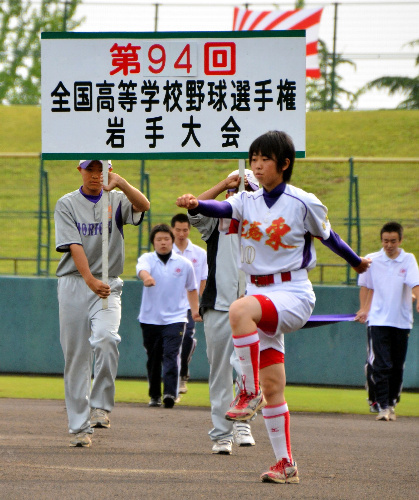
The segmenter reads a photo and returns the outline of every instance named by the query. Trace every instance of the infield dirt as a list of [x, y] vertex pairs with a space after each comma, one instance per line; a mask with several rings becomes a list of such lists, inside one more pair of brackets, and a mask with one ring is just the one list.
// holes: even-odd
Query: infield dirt
[[138, 404], [118, 404], [111, 415], [111, 429], [95, 429], [92, 448], [69, 448], [64, 401], [0, 399], [0, 499], [62, 500], [97, 499], [227, 499], [231, 500], [284, 498], [289, 499], [380, 499], [417, 499], [419, 488], [418, 472], [419, 454], [418, 442], [419, 419], [401, 417], [395, 422], [376, 422], [374, 416], [301, 413], [291, 413], [291, 433], [293, 454], [298, 463], [300, 483], [284, 485], [261, 483], [258, 477], [275, 462], [261, 415], [251, 424], [256, 446], [247, 448], [234, 446], [232, 456], [211, 454], [211, 442], [207, 434], [211, 426], [210, 409], [177, 406], [173, 409], [153, 408]]

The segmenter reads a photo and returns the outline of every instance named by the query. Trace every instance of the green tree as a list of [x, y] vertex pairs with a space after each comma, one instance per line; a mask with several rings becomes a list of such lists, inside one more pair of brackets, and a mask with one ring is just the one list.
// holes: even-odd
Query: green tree
[[[405, 95], [408, 97], [397, 106], [398, 109], [419, 109], [419, 76], [413, 77], [413, 78], [405, 76], [384, 76], [367, 83], [361, 90], [362, 93], [374, 88], [381, 89], [388, 89], [389, 94], [392, 95], [396, 93], [400, 93]], [[408, 43], [411, 47], [419, 44], [419, 39]], [[415, 66], [419, 66], [419, 53], [416, 58]]]
[[[325, 43], [319, 39], [318, 46], [319, 62], [321, 77], [317, 79], [308, 79], [306, 89], [306, 98], [308, 110], [312, 111], [323, 110], [332, 110], [332, 85], [331, 78], [333, 66], [332, 54], [330, 54]], [[351, 92], [345, 89], [341, 85], [342, 78], [337, 73], [337, 66], [344, 64], [349, 64], [356, 68], [356, 65], [351, 60], [343, 58], [338, 53], [335, 58], [334, 87], [333, 110], [341, 110], [345, 109], [339, 101], [344, 96], [348, 99], [350, 104], [347, 109], [351, 109], [357, 98], [357, 94]]]
[[82, 20], [78, 21], [72, 20], [77, 7], [81, 0], [39, 0], [36, 5], [28, 0], [1, 0], [0, 5], [0, 104], [21, 104], [38, 105], [40, 101], [41, 56], [40, 41], [40, 32], [45, 31], [71, 31], [81, 24]]

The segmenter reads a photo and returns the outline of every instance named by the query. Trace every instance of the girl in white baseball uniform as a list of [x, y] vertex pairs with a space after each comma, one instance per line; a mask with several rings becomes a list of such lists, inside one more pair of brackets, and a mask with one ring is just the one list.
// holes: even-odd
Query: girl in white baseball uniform
[[189, 209], [191, 214], [200, 213], [207, 216], [229, 218], [236, 222], [230, 228], [241, 236], [240, 267], [246, 274], [247, 283], [246, 296], [232, 303], [229, 311], [235, 349], [241, 365], [245, 387], [226, 415], [226, 419], [235, 421], [248, 420], [261, 408], [277, 463], [261, 476], [262, 481], [281, 483], [299, 483], [297, 467], [291, 453], [289, 413], [285, 399], [284, 334], [298, 330], [307, 322], [314, 308], [315, 296], [307, 274], [316, 265], [316, 255], [313, 242], [314, 236], [348, 262], [360, 274], [368, 268], [369, 261], [356, 255], [348, 245], [331, 229], [326, 207], [313, 195], [288, 184], [291, 177], [295, 156], [295, 149], [291, 138], [284, 132], [272, 131], [261, 136], [252, 143], [249, 150], [249, 163], [255, 176], [263, 187], [255, 192], [244, 191], [224, 201], [199, 201], [192, 194], [184, 195], [177, 200], [177, 205]]
[[[64, 254], [57, 267], [60, 332], [60, 340], [65, 360], [64, 380], [65, 384], [65, 397], [69, 429], [71, 435], [70, 446], [90, 446], [93, 427], [110, 427], [108, 414], [114, 407], [115, 380], [119, 358], [118, 345], [121, 339], [118, 333], [121, 315], [121, 295], [123, 282], [119, 277], [123, 270], [124, 258], [123, 224], [139, 225], [150, 205], [146, 197], [123, 178], [112, 171], [111, 162], [104, 160], [81, 160], [78, 169], [82, 176], [83, 184], [78, 190], [67, 194], [58, 200], [55, 210], [56, 249]], [[109, 285], [101, 281], [102, 258], [102, 189], [109, 191]], [[108, 185], [103, 187], [102, 165], [109, 169]], [[108, 309], [102, 309], [101, 298], [108, 298]], [[94, 381], [91, 387], [91, 374], [94, 357]], [[122, 191], [113, 191], [117, 187]]]

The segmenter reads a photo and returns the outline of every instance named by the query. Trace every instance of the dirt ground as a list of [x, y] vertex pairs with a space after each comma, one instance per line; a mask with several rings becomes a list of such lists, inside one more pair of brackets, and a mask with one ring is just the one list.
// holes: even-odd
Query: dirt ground
[[256, 447], [234, 447], [233, 456], [211, 455], [211, 442], [207, 434], [211, 426], [209, 409], [177, 406], [173, 409], [153, 408], [138, 404], [117, 404], [111, 416], [111, 428], [95, 430], [92, 448], [69, 448], [64, 402], [58, 401], [0, 399], [0, 498], [9, 500], [90, 499], [227, 499], [231, 500], [284, 498], [289, 499], [404, 499], [418, 499], [419, 419], [399, 417], [396, 422], [376, 422], [373, 415], [351, 415], [294, 413], [291, 417], [292, 449], [299, 468], [300, 484], [280, 485], [260, 482], [259, 475], [275, 462], [262, 417], [258, 416], [251, 426], [256, 442]]

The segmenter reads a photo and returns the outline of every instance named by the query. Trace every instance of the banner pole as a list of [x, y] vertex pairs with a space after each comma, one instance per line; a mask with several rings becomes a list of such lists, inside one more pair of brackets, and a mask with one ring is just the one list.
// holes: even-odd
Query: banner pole
[[244, 191], [245, 187], [244, 179], [245, 177], [245, 161], [244, 159], [240, 159], [239, 162], [239, 174], [241, 178], [240, 184], [239, 187], [239, 191]]
[[[239, 174], [241, 178], [240, 184], [239, 187], [239, 192], [244, 191], [245, 189], [245, 185], [244, 181], [245, 175], [245, 160], [243, 159], [239, 159]], [[246, 277], [244, 272], [240, 268], [239, 270], [239, 297], [240, 297], [245, 294], [246, 286]]]
[[[102, 281], [106, 284], [108, 284], [108, 265], [109, 267], [108, 258], [109, 224], [108, 226], [109, 216], [109, 192], [104, 190], [103, 189], [102, 196]], [[103, 159], [103, 184], [108, 186], [108, 161]], [[108, 309], [108, 298], [102, 298], [102, 309]]]

